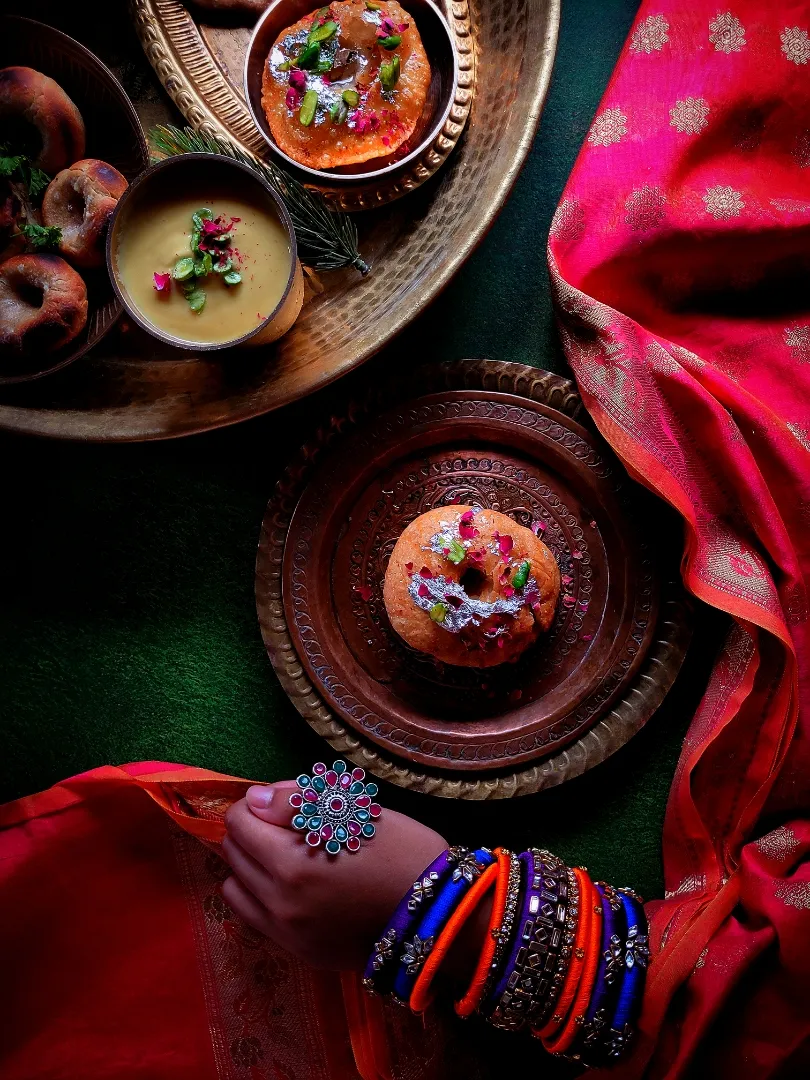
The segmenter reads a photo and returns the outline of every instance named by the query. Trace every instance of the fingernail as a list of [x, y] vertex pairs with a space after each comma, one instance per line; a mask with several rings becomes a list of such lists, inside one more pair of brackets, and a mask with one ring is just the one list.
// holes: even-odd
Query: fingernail
[[268, 809], [272, 802], [274, 797], [274, 791], [272, 787], [259, 786], [255, 786], [248, 789], [246, 794], [246, 798], [249, 805], [258, 809]]

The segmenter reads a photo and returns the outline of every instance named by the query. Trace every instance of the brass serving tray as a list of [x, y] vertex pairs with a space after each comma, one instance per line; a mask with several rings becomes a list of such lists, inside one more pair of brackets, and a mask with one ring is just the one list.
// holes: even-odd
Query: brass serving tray
[[[506, 199], [532, 143], [549, 84], [557, 38], [560, 0], [446, 0], [452, 19], [469, 18], [469, 40], [474, 53], [475, 87], [469, 118], [462, 139], [429, 183], [393, 203], [357, 214], [361, 252], [373, 269], [363, 278], [353, 270], [321, 275], [325, 290], [308, 303], [295, 327], [280, 343], [250, 353], [226, 351], [213, 358], [159, 345], [139, 330], [123, 327], [57, 378], [0, 391], [0, 428], [56, 437], [101, 441], [133, 441], [175, 437], [230, 424], [264, 413], [303, 397], [345, 374], [377, 352], [419, 314], [451, 279], [485, 234]], [[242, 63], [250, 29], [198, 24], [190, 9], [175, 0], [131, 0], [132, 16], [148, 57], [164, 86], [191, 125], [225, 133], [242, 144], [250, 132], [230, 127], [234, 117], [248, 114], [241, 91]]]

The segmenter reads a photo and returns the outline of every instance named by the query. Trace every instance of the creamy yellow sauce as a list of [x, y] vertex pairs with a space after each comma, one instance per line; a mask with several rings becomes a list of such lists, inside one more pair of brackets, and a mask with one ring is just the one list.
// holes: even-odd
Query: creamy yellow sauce
[[[158, 329], [189, 342], [220, 343], [238, 339], [257, 327], [277, 306], [285, 292], [291, 269], [291, 251], [287, 232], [270, 205], [261, 207], [237, 194], [226, 193], [220, 185], [207, 186], [203, 183], [178, 195], [162, 194], [159, 198], [134, 202], [116, 228], [116, 262], [122, 286], [141, 315]], [[192, 213], [205, 206], [216, 216], [241, 219], [232, 230], [231, 251], [243, 281], [229, 287], [216, 272], [196, 280], [206, 294], [205, 306], [199, 314], [192, 311], [178, 282], [172, 281], [170, 290], [161, 294], [154, 288], [154, 273], [170, 273], [179, 259], [190, 255], [189, 243], [192, 232]]]

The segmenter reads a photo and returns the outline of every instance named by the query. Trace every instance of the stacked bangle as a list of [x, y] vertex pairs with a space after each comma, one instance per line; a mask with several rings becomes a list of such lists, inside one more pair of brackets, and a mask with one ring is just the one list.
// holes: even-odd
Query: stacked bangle
[[454, 859], [450, 874], [440, 886], [440, 890], [421, 920], [413, 935], [403, 939], [403, 948], [399, 960], [399, 967], [394, 979], [394, 995], [404, 1003], [408, 1003], [417, 978], [432, 949], [437, 938], [465, 893], [486, 867], [495, 860], [489, 849], [482, 848]]
[[[495, 893], [490, 920], [482, 949], [468, 989], [465, 993], [455, 1004], [455, 1010], [458, 1015], [465, 1018], [470, 1016], [478, 1007], [484, 995], [503, 928], [510, 888], [514, 857], [507, 849], [497, 848], [494, 853], [497, 859]], [[513, 904], [516, 909], [516, 897]]]
[[376, 992], [387, 993], [419, 1014], [432, 1001], [434, 981], [454, 941], [490, 891], [495, 890], [488, 927], [469, 985], [454, 1007], [459, 1016], [468, 1017], [477, 1012], [497, 1027], [515, 1031], [527, 1025], [548, 1051], [594, 1067], [610, 1063], [624, 1053], [640, 1009], [648, 960], [647, 925], [640, 898], [629, 890], [618, 890], [603, 882], [593, 883], [584, 868], [570, 869], [548, 851], [532, 849], [517, 856], [503, 849], [474, 851], [450, 849], [433, 862], [401, 901], [367, 964], [365, 985]]
[[416, 1013], [424, 1012], [432, 1000], [431, 986], [444, 958], [463, 927], [478, 906], [482, 898], [495, 884], [499, 870], [497, 863], [491, 863], [468, 890], [448, 920], [416, 979], [409, 1000], [410, 1009]]
[[428, 902], [434, 899], [437, 890], [444, 878], [448, 876], [457, 858], [466, 856], [469, 852], [464, 848], [451, 848], [441, 853], [423, 872], [400, 902], [379, 941], [375, 943], [364, 972], [363, 985], [367, 991], [385, 994], [391, 992], [404, 941], [414, 930], [422, 917]]

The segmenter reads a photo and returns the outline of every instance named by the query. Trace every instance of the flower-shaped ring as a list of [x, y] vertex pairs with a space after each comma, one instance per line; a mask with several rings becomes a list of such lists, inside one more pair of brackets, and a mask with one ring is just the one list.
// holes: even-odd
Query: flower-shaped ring
[[292, 820], [292, 827], [305, 833], [305, 843], [314, 848], [322, 844], [329, 855], [336, 855], [345, 849], [351, 852], [359, 851], [362, 839], [371, 839], [377, 831], [373, 822], [381, 816], [382, 808], [372, 800], [378, 793], [377, 784], [365, 782], [365, 771], [361, 768], [355, 768], [350, 772], [345, 761], [337, 760], [330, 769], [320, 761], [312, 767], [312, 775], [300, 774], [296, 780], [299, 790], [290, 795], [289, 802], [296, 812]]

